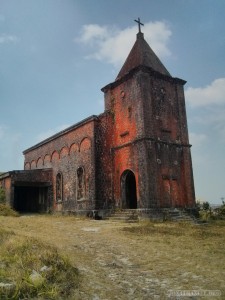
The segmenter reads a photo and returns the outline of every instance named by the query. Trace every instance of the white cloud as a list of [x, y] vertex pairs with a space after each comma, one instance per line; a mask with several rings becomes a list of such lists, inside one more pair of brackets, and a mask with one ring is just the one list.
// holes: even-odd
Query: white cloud
[[[125, 60], [135, 40], [137, 31], [137, 26], [129, 27], [122, 30], [117, 29], [119, 28], [113, 27], [102, 26], [95, 24], [89, 24], [82, 27], [81, 35], [76, 41], [91, 47], [93, 52], [86, 57], [89, 58], [106, 61], [116, 66], [121, 65]], [[168, 56], [171, 54], [168, 45], [169, 40], [172, 33], [170, 29], [166, 23], [157, 21], [159, 22], [150, 22], [145, 24], [143, 31], [146, 39], [149, 43], [154, 51], [160, 56]]]
[[186, 90], [186, 99], [189, 104], [193, 107], [197, 107], [215, 105], [221, 105], [225, 104], [225, 78], [218, 78], [220, 79], [215, 79], [210, 85], [203, 87], [194, 88], [190, 87]]
[[192, 126], [196, 126], [202, 130], [205, 131], [207, 130], [208, 136], [215, 137], [213, 138], [218, 137], [220, 142], [221, 141], [225, 141], [225, 105], [220, 104], [222, 105], [208, 105], [197, 107], [192, 107], [192, 111], [193, 115], [189, 121]]
[[212, 109], [208, 110], [207, 109], [207, 114], [204, 119], [203, 117], [202, 119], [202, 123], [208, 125], [212, 128], [210, 129], [214, 129], [214, 132], [219, 134], [223, 141], [224, 140], [225, 142], [225, 109], [221, 109], [217, 107], [212, 107]]
[[17, 43], [19, 40], [19, 38], [13, 35], [3, 34], [0, 36], [0, 44], [11, 43]]
[[46, 139], [63, 130], [69, 127], [71, 125], [65, 124], [61, 125], [56, 127], [57, 128], [51, 129], [50, 129], [44, 132], [39, 134], [36, 139], [36, 142], [40, 142]]
[[84, 25], [82, 29], [82, 36], [77, 40], [83, 43], [94, 43], [97, 39], [101, 40], [107, 38], [107, 33], [108, 31], [106, 27], [104, 26], [102, 27], [96, 24], [92, 24], [88, 25]]
[[152, 22], [146, 24], [145, 27], [145, 36], [146, 40], [148, 40], [153, 50], [160, 56], [168, 56], [172, 55], [168, 47], [168, 43], [172, 33], [167, 23], [157, 21], [159, 22], [150, 23]]

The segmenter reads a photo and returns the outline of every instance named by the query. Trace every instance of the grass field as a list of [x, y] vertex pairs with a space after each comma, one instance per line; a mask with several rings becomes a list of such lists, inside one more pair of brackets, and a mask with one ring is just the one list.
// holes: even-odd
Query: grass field
[[[6, 264], [1, 253], [0, 272], [1, 270], [0, 282], [19, 282], [21, 277], [26, 278], [34, 270], [38, 272], [44, 266], [52, 266], [56, 272], [61, 269], [68, 272], [63, 278], [61, 273], [55, 274], [53, 279], [45, 284], [51, 288], [43, 294], [36, 291], [42, 286], [33, 288], [36, 292], [36, 299], [59, 299], [60, 294], [67, 292], [61, 299], [178, 299], [169, 296], [169, 291], [189, 290], [202, 291], [220, 291], [221, 296], [213, 297], [194, 297], [190, 298], [184, 297], [179, 299], [225, 299], [225, 288], [224, 284], [225, 272], [225, 221], [214, 222], [208, 225], [199, 226], [183, 223], [162, 223], [140, 222], [136, 224], [128, 224], [120, 222], [104, 221], [98, 221], [86, 219], [80, 219], [70, 216], [65, 217], [59, 216], [24, 215], [19, 217], [0, 217], [0, 226], [2, 234], [1, 244], [5, 242], [5, 249], [9, 249], [10, 239], [13, 239], [14, 248], [8, 252], [8, 259], [15, 262], [14, 268], [18, 269], [18, 262], [25, 273], [21, 275], [17, 274], [18, 281], [12, 277], [10, 281], [7, 272]], [[54, 283], [59, 276], [61, 291], [57, 295], [48, 291], [55, 290]], [[27, 249], [28, 256], [32, 258], [27, 264], [23, 261], [23, 249]], [[53, 264], [59, 260], [63, 263], [57, 268]], [[36, 261], [33, 266], [30, 261]], [[47, 262], [51, 258], [51, 263]]]

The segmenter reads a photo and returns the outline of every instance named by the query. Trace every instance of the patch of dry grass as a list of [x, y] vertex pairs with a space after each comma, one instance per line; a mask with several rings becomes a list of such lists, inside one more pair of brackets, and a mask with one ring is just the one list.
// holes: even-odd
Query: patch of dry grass
[[141, 222], [139, 226], [135, 226], [127, 227], [123, 228], [124, 231], [135, 234], [144, 235], [150, 235], [169, 236], [173, 236], [177, 237], [182, 236], [190, 237], [195, 240], [198, 239], [205, 239], [209, 238], [213, 240], [219, 238], [224, 238], [225, 220], [220, 220], [214, 221], [208, 224], [196, 225], [184, 222], [166, 222], [160, 223], [147, 221]]
[[0, 240], [1, 244], [0, 251], [0, 299], [66, 299], [78, 285], [78, 270], [70, 264], [69, 260], [58, 253], [57, 249], [42, 243], [36, 239], [19, 236], [12, 232], [1, 229], [0, 232]]
[[187, 223], [172, 223], [168, 222], [162, 223], [142, 222], [138, 225], [128, 227], [121, 229], [125, 234], [137, 240], [141, 248], [145, 242], [144, 250], [147, 246], [150, 252], [141, 260], [147, 270], [151, 270], [161, 281], [166, 280], [171, 282], [167, 285], [174, 289], [198, 290], [202, 289], [209, 290], [220, 290], [223, 296], [225, 292], [224, 286], [225, 266], [225, 253], [224, 249], [225, 239], [225, 221], [216, 221], [206, 225], [202, 225], [198, 226]]

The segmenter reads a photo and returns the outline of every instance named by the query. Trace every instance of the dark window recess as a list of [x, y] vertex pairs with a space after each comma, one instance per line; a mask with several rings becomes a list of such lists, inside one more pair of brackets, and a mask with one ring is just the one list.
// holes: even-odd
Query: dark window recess
[[81, 167], [80, 166], [77, 170], [77, 200], [83, 199], [84, 198], [85, 186], [84, 169]]
[[132, 107], [130, 105], [128, 108], [128, 118], [130, 119], [132, 116]]
[[62, 189], [62, 174], [60, 173], [58, 173], [56, 177], [56, 200], [57, 202], [62, 201], [62, 197], [63, 199], [62, 194], [63, 196]]
[[167, 133], [171, 133], [171, 130], [165, 128], [161, 128], [161, 131]]

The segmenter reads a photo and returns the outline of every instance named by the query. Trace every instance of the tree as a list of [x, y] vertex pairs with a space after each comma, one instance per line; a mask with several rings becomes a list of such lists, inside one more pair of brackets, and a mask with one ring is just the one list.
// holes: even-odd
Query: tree
[[225, 203], [224, 198], [221, 198], [222, 202], [222, 204], [220, 208], [219, 209], [219, 215], [224, 216], [225, 216]]
[[0, 189], [0, 203], [2, 204], [6, 203], [6, 198], [5, 191], [1, 186]]
[[210, 205], [209, 202], [203, 202], [202, 206], [203, 210], [209, 210], [210, 209]]

